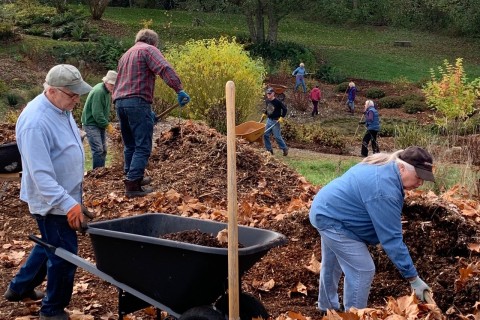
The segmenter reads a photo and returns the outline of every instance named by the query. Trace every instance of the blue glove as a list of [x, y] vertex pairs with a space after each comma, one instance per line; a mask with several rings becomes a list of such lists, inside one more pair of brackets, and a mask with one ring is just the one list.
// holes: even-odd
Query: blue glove
[[409, 282], [416, 295], [419, 300], [424, 301], [425, 301], [424, 295], [424, 291], [428, 290], [429, 291], [431, 290], [429, 286], [421, 279], [418, 277], [414, 280]]
[[177, 95], [178, 102], [181, 108], [182, 107], [186, 105], [186, 104], [190, 102], [190, 98], [188, 94], [183, 90], [182, 90], [178, 92]]

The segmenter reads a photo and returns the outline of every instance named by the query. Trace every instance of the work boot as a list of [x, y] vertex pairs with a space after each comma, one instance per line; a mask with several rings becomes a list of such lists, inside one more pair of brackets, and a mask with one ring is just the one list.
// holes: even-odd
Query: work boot
[[62, 312], [62, 313], [55, 315], [51, 316], [47, 316], [42, 314], [40, 314], [40, 316], [39, 320], [67, 320], [69, 319], [69, 315], [67, 312], [63, 311]]
[[142, 185], [140, 186], [145, 186], [151, 183], [152, 182], [152, 178], [148, 176], [144, 177], [143, 177], [140, 184]]
[[268, 151], [271, 155], [275, 154], [273, 152], [273, 150], [268, 150], [267, 148], [267, 153]]
[[11, 302], [16, 302], [26, 300], [26, 299], [30, 299], [35, 301], [43, 299], [44, 295], [43, 291], [37, 290], [33, 290], [22, 295], [20, 295], [12, 290], [11, 290], [9, 286], [8, 288], [4, 295], [5, 299]]
[[288, 154], [288, 148], [284, 148], [286, 149], [283, 149], [283, 156], [287, 156]]
[[135, 180], [124, 180], [125, 188], [125, 194], [128, 198], [137, 197], [142, 197], [153, 191], [152, 187], [141, 186], [142, 178]]

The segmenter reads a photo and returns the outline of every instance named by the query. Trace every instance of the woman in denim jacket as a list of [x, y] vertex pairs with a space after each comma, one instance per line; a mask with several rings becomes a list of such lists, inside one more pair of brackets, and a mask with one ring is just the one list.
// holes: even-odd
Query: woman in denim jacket
[[313, 201], [310, 212], [310, 221], [320, 234], [321, 242], [322, 265], [319, 282], [318, 308], [324, 313], [328, 309], [341, 310], [338, 295], [338, 286], [341, 275], [345, 274], [344, 283], [343, 303], [346, 311], [353, 307], [359, 309], [367, 307], [368, 298], [375, 271], [375, 266], [367, 246], [380, 244], [385, 252], [404, 278], [408, 280], [418, 299], [424, 300], [424, 291], [431, 288], [419, 278], [403, 239], [401, 217], [405, 193], [404, 190], [412, 190], [421, 186], [424, 181], [434, 181], [432, 170], [432, 157], [427, 151], [419, 147], [413, 146], [404, 150], [400, 150], [391, 154], [379, 153], [370, 156], [348, 170], [345, 174], [329, 183], [318, 192]]

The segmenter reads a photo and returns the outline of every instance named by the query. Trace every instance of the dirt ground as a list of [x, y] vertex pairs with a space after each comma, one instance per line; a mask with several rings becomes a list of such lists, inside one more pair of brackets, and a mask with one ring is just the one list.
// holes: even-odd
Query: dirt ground
[[[242, 277], [241, 286], [243, 291], [251, 293], [261, 301], [273, 319], [321, 319], [315, 308], [318, 292], [318, 262], [320, 255], [319, 236], [308, 221], [308, 211], [311, 200], [317, 190], [279, 160], [258, 147], [239, 140], [237, 144], [237, 185], [240, 224], [277, 231], [285, 235], [288, 240], [287, 244], [271, 250]], [[410, 288], [380, 248], [370, 248], [377, 270], [369, 299], [368, 316], [379, 319], [402, 319], [409, 314], [411, 319], [424, 318], [479, 319], [480, 287], [479, 283], [480, 255], [473, 245], [480, 243], [480, 229], [476, 221], [478, 215], [473, 214], [470, 218], [462, 215], [458, 207], [422, 193], [410, 193], [404, 211], [404, 238], [421, 277], [431, 286], [442, 315], [437, 314], [427, 305], [418, 304], [410, 295]], [[155, 192], [143, 198], [128, 199], [123, 196], [122, 170], [120, 166], [89, 171], [85, 177], [85, 205], [97, 214], [95, 221], [106, 220], [152, 212], [158, 212], [226, 221], [227, 213], [226, 157], [226, 138], [215, 131], [198, 123], [171, 120], [157, 127], [155, 146], [148, 170]], [[28, 212], [27, 206], [18, 199], [19, 181], [2, 182], [0, 198], [0, 237], [2, 244], [0, 251], [0, 291], [4, 292], [9, 282], [31, 249], [32, 243], [26, 238], [29, 233], [37, 234], [37, 229]], [[118, 294], [115, 287], [84, 270], [78, 269], [72, 301], [68, 308], [72, 319], [118, 319]], [[0, 319], [37, 319], [39, 303], [12, 303], [0, 298]], [[90, 261], [96, 261], [88, 235], [79, 235], [80, 248], [79, 256]], [[155, 312], [151, 307], [127, 315], [126, 319], [154, 319]], [[350, 319], [368, 319], [358, 313], [341, 316]], [[406, 299], [410, 301], [409, 311], [400, 310]], [[336, 319], [334, 315], [328, 315], [328, 319]], [[110, 148], [121, 148], [118, 143]], [[416, 310], [414, 318], [409, 312]]]

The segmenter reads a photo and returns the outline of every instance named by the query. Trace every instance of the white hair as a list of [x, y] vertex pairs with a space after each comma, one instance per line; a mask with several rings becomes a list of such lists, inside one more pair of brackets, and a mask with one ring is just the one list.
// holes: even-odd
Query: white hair
[[371, 107], [375, 105], [373, 101], [371, 100], [367, 100], [365, 103], [365, 107]]

